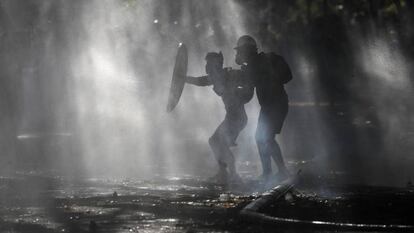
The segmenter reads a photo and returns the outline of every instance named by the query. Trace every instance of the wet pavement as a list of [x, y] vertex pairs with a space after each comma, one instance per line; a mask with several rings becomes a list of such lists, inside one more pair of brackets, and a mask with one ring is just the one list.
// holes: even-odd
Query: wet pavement
[[[202, 179], [194, 178], [157, 178], [149, 180], [80, 179], [72, 179], [49, 175], [31, 174], [18, 174], [11, 176], [0, 176], [0, 232], [110, 232], [276, 232], [326, 232], [319, 229], [310, 229], [293, 225], [279, 224], [266, 224], [259, 221], [252, 221], [240, 215], [240, 211], [260, 195], [255, 190], [255, 181], [247, 181], [242, 185], [224, 186], [208, 182]], [[294, 197], [295, 202], [285, 198], [281, 206], [301, 203], [306, 198], [296, 193]], [[309, 212], [310, 205], [304, 204], [299, 210]], [[279, 214], [278, 209], [267, 209], [268, 214]], [[315, 197], [305, 196], [313, 201], [319, 201]], [[285, 212], [286, 217], [293, 212]]]
[[207, 232], [244, 231], [238, 219], [238, 212], [244, 205], [252, 200], [254, 196], [248, 194], [247, 190], [240, 187], [231, 192], [226, 187], [195, 179], [178, 178], [145, 180], [113, 180], [105, 179], [71, 180], [58, 177], [54, 177], [24, 174], [11, 177], [1, 177], [0, 182], [0, 232], [7, 232]]

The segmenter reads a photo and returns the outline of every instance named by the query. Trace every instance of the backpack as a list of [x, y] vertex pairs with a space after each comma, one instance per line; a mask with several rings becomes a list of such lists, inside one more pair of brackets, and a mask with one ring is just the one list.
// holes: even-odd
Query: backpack
[[288, 64], [287, 64], [285, 60], [282, 56], [276, 54], [276, 53], [270, 52], [272, 53], [265, 53], [266, 60], [270, 63], [266, 64], [270, 66], [272, 70], [271, 71], [272, 75], [276, 76], [276, 78], [280, 80], [282, 84], [285, 84], [292, 80], [292, 74]]

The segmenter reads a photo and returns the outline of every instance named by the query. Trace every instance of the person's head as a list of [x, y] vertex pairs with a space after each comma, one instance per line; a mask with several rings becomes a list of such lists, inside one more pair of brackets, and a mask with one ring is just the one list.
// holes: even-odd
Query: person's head
[[236, 53], [236, 58], [235, 60], [236, 64], [241, 65], [247, 63], [257, 55], [257, 45], [256, 41], [252, 37], [248, 35], [244, 35], [239, 38], [237, 42], [237, 47], [235, 47]]
[[205, 58], [206, 60], [206, 67], [205, 65], [206, 73], [209, 74], [213, 74], [219, 70], [222, 70], [223, 68], [223, 55], [220, 51], [220, 53], [212, 52], [208, 52]]

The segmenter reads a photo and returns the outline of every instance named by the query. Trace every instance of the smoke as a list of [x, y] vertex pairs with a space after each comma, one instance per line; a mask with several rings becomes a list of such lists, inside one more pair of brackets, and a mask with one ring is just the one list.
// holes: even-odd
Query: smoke
[[[413, 176], [407, 167], [413, 162], [409, 155], [412, 147], [412, 93], [411, 64], [393, 26], [387, 25], [383, 31], [363, 26], [376, 24], [359, 22], [357, 17], [341, 13], [345, 6], [338, 7], [335, 18], [329, 14], [311, 16], [317, 7], [313, 6], [305, 19], [306, 4], [302, 2], [294, 3], [243, 1], [140, 0], [68, 1], [2, 0], [1, 5], [1, 84], [0, 107], [3, 112], [0, 122], [2, 129], [0, 144], [3, 153], [1, 164], [10, 169], [53, 169], [68, 174], [147, 177], [157, 175], [211, 175], [217, 168], [207, 142], [209, 137], [224, 117], [224, 106], [210, 88], [186, 86], [179, 104], [172, 113], [166, 114], [165, 107], [178, 43], [185, 43], [189, 49], [189, 75], [203, 75], [206, 52], [223, 51], [226, 66], [235, 67], [233, 47], [239, 36], [245, 34], [253, 35], [259, 43], [259, 50], [274, 51], [284, 56], [294, 72], [294, 80], [286, 85], [291, 104], [287, 120], [279, 139], [285, 157], [293, 170], [303, 167], [312, 173], [348, 172], [362, 182], [400, 184], [399, 179]], [[239, 172], [249, 174], [260, 172], [257, 149], [253, 141], [259, 106], [254, 98], [246, 107], [249, 118], [249, 124], [239, 137], [236, 153]], [[401, 171], [398, 176], [387, 175], [396, 170]]]
[[8, 72], [19, 81], [15, 90], [19, 98], [14, 105], [18, 106], [16, 128], [14, 134], [17, 140], [16, 153], [20, 156], [15, 163], [16, 167], [53, 169], [72, 174], [115, 176], [144, 176], [184, 174], [213, 174], [216, 165], [206, 142], [224, 116], [224, 107], [219, 98], [208, 88], [186, 87], [178, 107], [169, 115], [165, 111], [174, 60], [179, 43], [185, 43], [189, 49], [189, 75], [204, 75], [204, 55], [210, 51], [224, 51], [226, 66], [234, 66], [234, 44], [244, 30], [240, 23], [239, 5], [231, 1], [171, 1], [98, 0], [94, 1], [2, 1], [2, 15], [6, 18], [7, 34], [10, 38], [18, 37], [17, 31], [22, 30], [27, 42], [8, 41], [9, 45], [16, 45], [18, 55], [3, 65], [18, 64], [15, 70]]
[[[365, 116], [365, 124], [376, 128], [377, 137], [380, 137], [376, 141], [377, 153], [367, 157], [368, 162], [366, 175], [368, 181], [398, 185], [403, 185], [408, 181], [412, 179], [413, 175], [410, 168], [413, 162], [410, 155], [412, 153], [410, 148], [413, 144], [411, 133], [412, 133], [412, 115], [413, 107], [410, 100], [414, 94], [412, 88], [413, 84], [409, 74], [412, 65], [409, 59], [404, 54], [400, 41], [393, 36], [395, 28], [388, 27], [382, 31], [371, 30], [368, 36], [364, 38], [360, 33], [354, 33], [356, 38], [354, 47], [357, 52], [355, 54], [355, 59], [361, 71], [358, 76], [363, 76], [367, 79], [364, 85], [364, 92], [361, 97], [366, 105], [370, 110], [368, 116]], [[371, 140], [364, 137], [371, 136], [361, 133], [359, 136], [361, 141]], [[361, 110], [357, 106], [354, 111]]]
[[[212, 1], [201, 4], [193, 1], [184, 1], [173, 4], [167, 1], [131, 1], [127, 2], [111, 1], [93, 1], [84, 6], [84, 13], [82, 23], [87, 39], [82, 44], [81, 53], [74, 57], [71, 64], [76, 80], [74, 85], [80, 140], [82, 151], [88, 171], [110, 171], [116, 174], [155, 175], [173, 174], [198, 171], [202, 166], [201, 161], [212, 161], [207, 145], [207, 139], [223, 116], [223, 108], [220, 104], [220, 99], [213, 94], [209, 88], [201, 89], [187, 87], [175, 112], [169, 115], [164, 112], [176, 50], [179, 43], [186, 43], [190, 51], [189, 74], [204, 75], [204, 56], [209, 51], [223, 50], [227, 55], [227, 63], [232, 60], [228, 50], [234, 42], [241, 30], [224, 12], [234, 11], [232, 2], [225, 2]], [[210, 172], [209, 169], [200, 172]]]

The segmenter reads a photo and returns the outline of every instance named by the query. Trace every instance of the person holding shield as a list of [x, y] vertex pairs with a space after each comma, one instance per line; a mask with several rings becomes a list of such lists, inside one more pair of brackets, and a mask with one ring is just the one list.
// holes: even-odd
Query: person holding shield
[[208, 86], [212, 85], [215, 93], [222, 98], [225, 107], [226, 113], [225, 117], [214, 133], [209, 139], [209, 144], [214, 154], [219, 166], [218, 174], [213, 177], [214, 181], [222, 183], [231, 182], [240, 182], [240, 178], [236, 172], [235, 159], [230, 147], [236, 146], [235, 142], [239, 134], [245, 127], [247, 123], [247, 116], [244, 105], [252, 99], [254, 92], [253, 86], [240, 70], [234, 70], [230, 68], [223, 68], [223, 56], [221, 52], [217, 53], [211, 52], [206, 55], [206, 65], [205, 67], [207, 75], [200, 77], [187, 77], [185, 81], [190, 84], [198, 86]]

